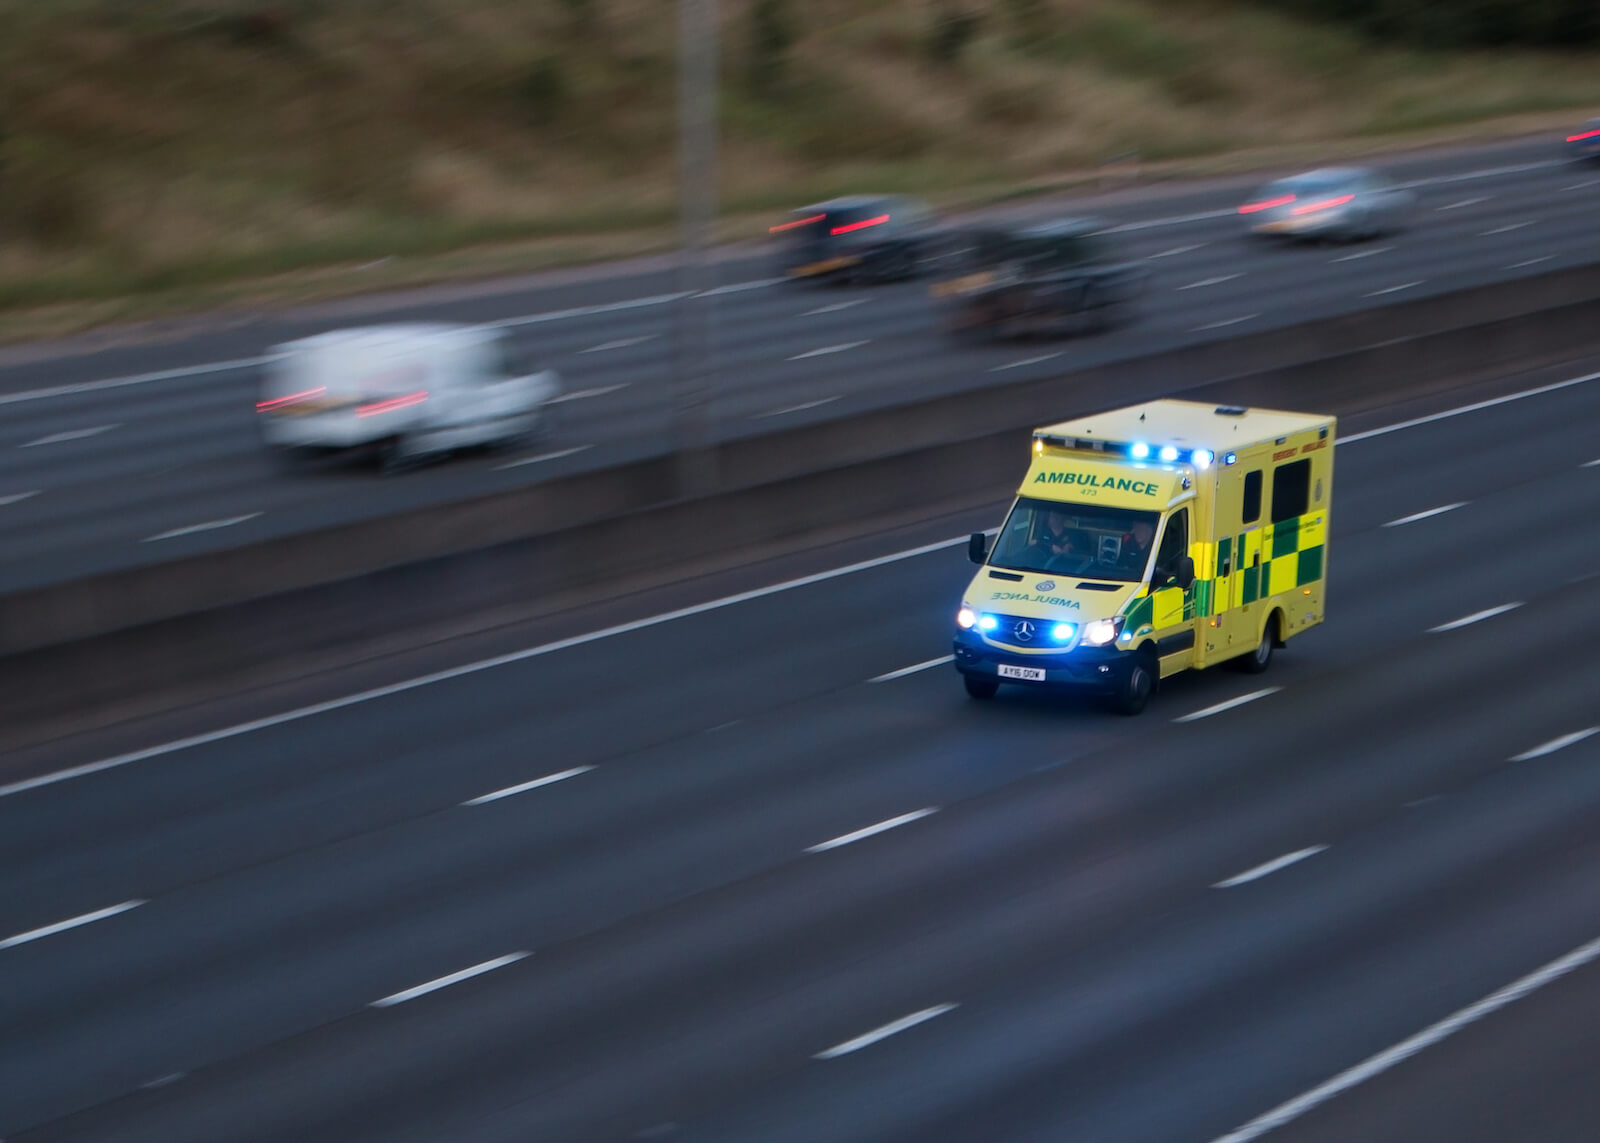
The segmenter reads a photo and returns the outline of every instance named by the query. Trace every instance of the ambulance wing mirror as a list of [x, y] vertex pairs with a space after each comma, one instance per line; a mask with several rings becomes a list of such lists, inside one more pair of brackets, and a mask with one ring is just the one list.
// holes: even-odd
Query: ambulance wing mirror
[[1192, 557], [1185, 555], [1178, 560], [1175, 578], [1177, 586], [1184, 590], [1188, 590], [1194, 583], [1196, 578], [1195, 565]]
[[969, 537], [968, 556], [970, 562], [979, 565], [984, 564], [987, 556], [987, 536], [982, 532], [975, 532]]

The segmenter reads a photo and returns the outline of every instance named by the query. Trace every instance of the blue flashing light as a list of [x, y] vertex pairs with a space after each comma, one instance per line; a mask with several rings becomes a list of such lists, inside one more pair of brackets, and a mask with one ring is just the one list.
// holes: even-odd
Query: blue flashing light
[[1140, 460], [1147, 458], [1150, 454], [1150, 450], [1149, 445], [1143, 442], [1134, 442], [1129, 449], [1129, 454], [1133, 459]]
[[1215, 454], [1209, 450], [1201, 449], [1195, 449], [1191, 455], [1191, 461], [1196, 468], [1203, 470], [1209, 467], [1215, 459]]
[[978, 621], [978, 627], [984, 631], [994, 631], [998, 626], [998, 619], [992, 615], [985, 614], [980, 617]]
[[1076, 625], [1072, 623], [1058, 623], [1053, 627], [1051, 632], [1053, 640], [1058, 643], [1065, 643], [1070, 641], [1076, 633]]
[[1176, 461], [1178, 458], [1179, 452], [1176, 447], [1170, 445], [1161, 447], [1159, 455], [1161, 461], [1169, 463]]
[[1229, 466], [1234, 465], [1237, 461], [1237, 454], [1230, 452], [1224, 456], [1223, 461], [1225, 465]]

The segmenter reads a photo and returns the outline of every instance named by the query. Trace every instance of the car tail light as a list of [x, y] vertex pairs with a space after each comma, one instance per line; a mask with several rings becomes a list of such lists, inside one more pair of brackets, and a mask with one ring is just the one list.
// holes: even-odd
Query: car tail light
[[1567, 142], [1575, 142], [1587, 139], [1600, 137], [1600, 129], [1580, 133], [1567, 137]]
[[1355, 197], [1352, 193], [1332, 198], [1304, 204], [1294, 208], [1291, 213], [1298, 215], [1308, 214], [1344, 205], [1352, 201]]
[[314, 399], [326, 393], [326, 386], [316, 388], [258, 402], [256, 407], [259, 413]]
[[365, 417], [377, 415], [417, 405], [426, 401], [429, 395], [427, 391], [420, 391], [359, 406], [356, 411], [358, 416]]
[[830, 233], [835, 236], [885, 223], [890, 220], [890, 215], [886, 214], [880, 216], [832, 228]]
[[808, 217], [769, 227], [769, 233], [775, 234], [813, 224], [824, 219], [825, 215], [817, 214]]
[[1238, 209], [1239, 214], [1249, 214], [1271, 209], [1294, 202], [1297, 197], [1293, 194], [1287, 194], [1278, 197], [1242, 205]]

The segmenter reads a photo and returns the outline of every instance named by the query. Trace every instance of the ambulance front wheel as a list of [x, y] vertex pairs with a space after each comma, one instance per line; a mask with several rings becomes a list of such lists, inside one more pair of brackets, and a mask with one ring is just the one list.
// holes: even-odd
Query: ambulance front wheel
[[974, 699], [987, 700], [995, 697], [999, 688], [999, 682], [995, 679], [963, 673], [963, 681], [967, 694]]
[[1112, 708], [1118, 713], [1130, 716], [1139, 715], [1145, 708], [1156, 686], [1156, 665], [1153, 659], [1146, 655], [1139, 655], [1130, 665], [1121, 685], [1111, 698]]

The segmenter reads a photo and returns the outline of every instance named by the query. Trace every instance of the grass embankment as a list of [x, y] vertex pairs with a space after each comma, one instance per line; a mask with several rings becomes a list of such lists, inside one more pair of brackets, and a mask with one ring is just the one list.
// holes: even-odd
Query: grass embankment
[[[674, 4], [651, 0], [0, 0], [0, 335], [59, 328], [197, 305], [325, 294], [473, 273], [500, 272], [671, 246], [675, 188]], [[759, 233], [754, 215], [845, 189], [910, 189], [946, 202], [979, 200], [1025, 184], [1058, 184], [1133, 152], [1148, 171], [1214, 169], [1245, 152], [1256, 163], [1313, 161], [1355, 142], [1465, 136], [1495, 127], [1554, 123], [1600, 103], [1600, 53], [1428, 53], [1373, 46], [1348, 33], [1226, 0], [723, 0], [723, 200], [728, 235]]]

